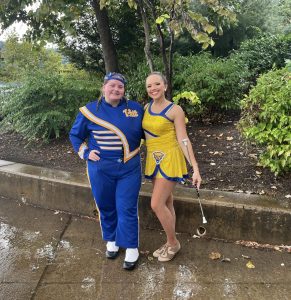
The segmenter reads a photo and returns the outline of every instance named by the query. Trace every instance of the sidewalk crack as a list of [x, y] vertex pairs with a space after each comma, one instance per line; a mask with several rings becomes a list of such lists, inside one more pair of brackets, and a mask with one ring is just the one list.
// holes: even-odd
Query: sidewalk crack
[[[34, 300], [35, 299], [38, 288], [40, 287], [44, 277], [50, 264], [46, 264], [46, 265], [41, 276], [37, 284], [32, 293], [30, 300]], [[53, 250], [54, 253], [58, 252], [57, 251], [57, 249], [67, 229], [71, 223], [72, 221], [72, 216], [70, 215], [68, 220], [64, 227], [63, 231], [62, 231], [58, 241], [55, 246]], [[54, 258], [55, 261], [56, 257], [56, 255]]]

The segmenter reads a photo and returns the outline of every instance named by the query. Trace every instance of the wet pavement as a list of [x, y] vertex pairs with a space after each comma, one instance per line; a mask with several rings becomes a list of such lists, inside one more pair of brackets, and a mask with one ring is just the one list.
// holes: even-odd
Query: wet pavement
[[[220, 241], [193, 238], [190, 234], [178, 234], [182, 247], [181, 251], [173, 261], [162, 264], [152, 257], [151, 253], [164, 242], [164, 233], [157, 230], [140, 230], [140, 249], [141, 253], [138, 268], [132, 272], [124, 271], [122, 267], [124, 252], [114, 261], [104, 258], [105, 244], [101, 241], [99, 223], [93, 219], [75, 216], [57, 211], [34, 207], [8, 198], [0, 197], [0, 299], [10, 300], [33, 299], [107, 299], [245, 299], [291, 299], [291, 254], [286, 252], [258, 250]], [[211, 260], [208, 255], [213, 252], [218, 252], [225, 258], [229, 258], [231, 262], [222, 262], [221, 259]], [[250, 260], [256, 268], [249, 269], [246, 265]]]

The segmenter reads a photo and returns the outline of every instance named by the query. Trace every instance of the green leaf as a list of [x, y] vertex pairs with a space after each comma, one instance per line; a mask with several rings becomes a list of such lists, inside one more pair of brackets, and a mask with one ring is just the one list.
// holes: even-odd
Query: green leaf
[[206, 33], [200, 32], [198, 33], [197, 34], [195, 38], [199, 43], [205, 43], [209, 44], [209, 41], [210, 39]]
[[165, 20], [170, 18], [171, 17], [167, 14], [164, 14], [160, 16], [156, 19], [156, 23], [158, 24], [162, 24]]
[[215, 26], [214, 26], [210, 24], [206, 24], [204, 27], [204, 29], [209, 35], [211, 33], [216, 29]]
[[202, 46], [203, 51], [204, 50], [208, 48], [210, 44], [208, 43], [203, 43]]
[[128, 4], [130, 8], [138, 9], [137, 8], [137, 2], [136, 4], [135, 0], [128, 0]]

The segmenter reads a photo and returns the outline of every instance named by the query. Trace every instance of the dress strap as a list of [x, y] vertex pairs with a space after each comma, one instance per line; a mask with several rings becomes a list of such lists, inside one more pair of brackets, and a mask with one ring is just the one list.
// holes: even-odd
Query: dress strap
[[147, 105], [146, 109], [148, 110], [151, 115], [152, 115], [166, 116], [166, 114], [174, 105], [174, 103], [171, 103], [164, 108], [160, 113], [155, 113], [151, 111], [151, 107], [153, 103], [153, 101], [152, 101], [148, 104], [150, 105]]
[[174, 104], [175, 103], [172, 103], [168, 105], [163, 111], [163, 112], [165, 115], [173, 108]]
[[144, 111], [147, 111], [149, 107], [150, 103], [147, 103], [144, 107]]

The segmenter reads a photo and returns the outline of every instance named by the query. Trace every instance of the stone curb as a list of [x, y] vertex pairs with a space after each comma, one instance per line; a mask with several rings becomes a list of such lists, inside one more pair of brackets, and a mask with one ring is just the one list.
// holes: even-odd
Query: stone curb
[[[279, 244], [291, 244], [291, 210], [290, 203], [269, 198], [264, 196], [205, 190], [200, 190], [200, 196], [206, 218], [208, 222], [205, 226], [208, 237], [230, 240], [250, 240], [262, 243]], [[67, 172], [0, 160], [0, 194], [30, 204], [49, 209], [65, 211], [74, 214], [92, 216], [95, 206], [87, 178], [80, 174], [75, 174]], [[194, 189], [178, 186], [174, 195], [177, 220], [176, 228], [177, 232], [184, 232], [194, 235], [197, 229], [202, 223], [198, 199]], [[144, 182], [140, 192], [139, 213], [141, 226], [156, 229], [162, 229], [150, 207], [151, 183]]]

